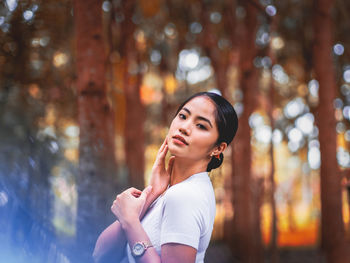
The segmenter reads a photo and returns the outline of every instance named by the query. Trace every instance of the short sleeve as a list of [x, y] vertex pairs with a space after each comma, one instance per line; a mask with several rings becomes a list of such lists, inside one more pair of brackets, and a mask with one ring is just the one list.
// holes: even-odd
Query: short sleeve
[[166, 197], [164, 204], [161, 227], [161, 245], [168, 243], [177, 243], [187, 245], [193, 247], [198, 250], [199, 243], [203, 221], [202, 219], [201, 206], [199, 201], [191, 192], [178, 188], [173, 191], [168, 191]]

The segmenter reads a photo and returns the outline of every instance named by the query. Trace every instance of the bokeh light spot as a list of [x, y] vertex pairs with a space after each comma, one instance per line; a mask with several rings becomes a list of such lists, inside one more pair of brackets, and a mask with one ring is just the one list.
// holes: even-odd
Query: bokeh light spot
[[350, 119], [350, 106], [345, 106], [343, 109], [343, 114], [344, 118], [348, 119], [349, 121]]
[[333, 46], [333, 51], [336, 55], [341, 56], [339, 55], [343, 55], [344, 51], [344, 46], [341, 44], [338, 43]]
[[78, 137], [79, 135], [79, 127], [74, 125], [72, 125], [68, 126], [65, 130], [65, 134], [70, 137]]
[[349, 68], [345, 70], [343, 74], [343, 76], [344, 80], [348, 83], [350, 83], [350, 68]]
[[179, 68], [185, 71], [192, 70], [198, 65], [199, 59], [199, 55], [197, 51], [193, 49], [191, 50], [182, 50], [179, 55]]
[[285, 107], [284, 109], [284, 113], [287, 118], [292, 119], [296, 117], [301, 114], [304, 110], [305, 109], [305, 105], [302, 99], [300, 98], [296, 98], [288, 103]]
[[151, 53], [150, 57], [151, 61], [154, 65], [159, 65], [160, 62], [162, 57], [160, 51], [156, 50], [152, 50]]
[[320, 167], [321, 159], [320, 151], [318, 147], [313, 146], [311, 146], [308, 152], [308, 162], [310, 166], [311, 169], [318, 169]]
[[108, 1], [104, 1], [102, 5], [102, 8], [104, 12], [108, 12], [111, 10], [111, 6], [112, 7], [110, 2]]
[[61, 67], [65, 65], [68, 61], [68, 55], [62, 52], [56, 52], [54, 55], [53, 59], [53, 63], [55, 67]]
[[271, 44], [272, 48], [276, 50], [279, 50], [283, 48], [285, 44], [283, 39], [280, 37], [272, 37]]
[[319, 84], [317, 80], [313, 79], [314, 80], [310, 80], [310, 82], [308, 84], [308, 88], [311, 95], [315, 97], [318, 97]]
[[210, 15], [210, 21], [215, 24], [217, 24], [221, 22], [222, 16], [219, 12], [212, 12]]
[[18, 1], [16, 0], [6, 0], [6, 4], [10, 12], [12, 12], [16, 9]]
[[190, 24], [190, 31], [194, 34], [199, 34], [202, 30], [202, 26], [201, 24], [197, 22], [194, 22]]
[[273, 131], [272, 138], [274, 144], [278, 144], [282, 142], [283, 136], [282, 132], [280, 131], [282, 130], [276, 129]]
[[287, 74], [285, 72], [282, 66], [277, 64], [273, 66], [272, 69], [273, 78], [278, 82], [281, 84], [287, 84], [289, 82], [289, 78]]
[[272, 5], [268, 5], [265, 9], [265, 12], [270, 16], [275, 16], [277, 12], [277, 11], [276, 7]]
[[262, 125], [257, 128], [254, 133], [255, 137], [257, 140], [259, 142], [267, 144], [270, 143], [272, 135], [271, 128], [270, 126], [266, 125]]
[[304, 134], [308, 135], [312, 133], [314, 125], [314, 118], [313, 114], [309, 113], [307, 113], [302, 116], [296, 119], [295, 123], [297, 128], [303, 132]]
[[23, 12], [23, 18], [27, 21], [31, 20], [33, 18], [34, 14], [31, 10], [27, 10]]

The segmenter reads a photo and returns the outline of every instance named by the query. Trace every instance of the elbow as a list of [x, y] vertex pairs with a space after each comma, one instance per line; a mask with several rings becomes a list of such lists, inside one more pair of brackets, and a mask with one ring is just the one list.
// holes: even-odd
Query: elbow
[[95, 250], [92, 255], [93, 261], [94, 263], [98, 263], [99, 261], [99, 257], [97, 253], [95, 253]]
[[93, 262], [96, 263], [101, 263], [116, 262], [120, 262], [122, 259], [123, 254], [119, 254], [115, 252], [117, 251], [107, 251], [96, 246], [92, 254]]
[[92, 255], [93, 261], [94, 263], [98, 263], [101, 262], [101, 252], [100, 254], [98, 250], [95, 246], [95, 248]]

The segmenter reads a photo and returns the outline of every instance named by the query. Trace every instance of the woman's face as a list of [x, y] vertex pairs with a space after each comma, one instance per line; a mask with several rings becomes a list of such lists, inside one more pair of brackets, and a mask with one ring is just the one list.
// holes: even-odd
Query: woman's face
[[171, 154], [180, 157], [185, 157], [189, 159], [198, 160], [208, 158], [212, 152], [219, 135], [215, 118], [215, 113], [216, 109], [214, 103], [208, 98], [204, 96], [200, 96], [194, 98], [184, 105], [172, 122], [167, 137], [168, 147]]

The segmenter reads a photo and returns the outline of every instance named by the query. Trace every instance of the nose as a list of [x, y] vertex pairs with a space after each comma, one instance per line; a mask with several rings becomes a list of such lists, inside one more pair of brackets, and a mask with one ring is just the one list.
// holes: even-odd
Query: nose
[[189, 124], [190, 123], [186, 122], [179, 128], [180, 133], [185, 135], [188, 136], [190, 135], [190, 131]]

